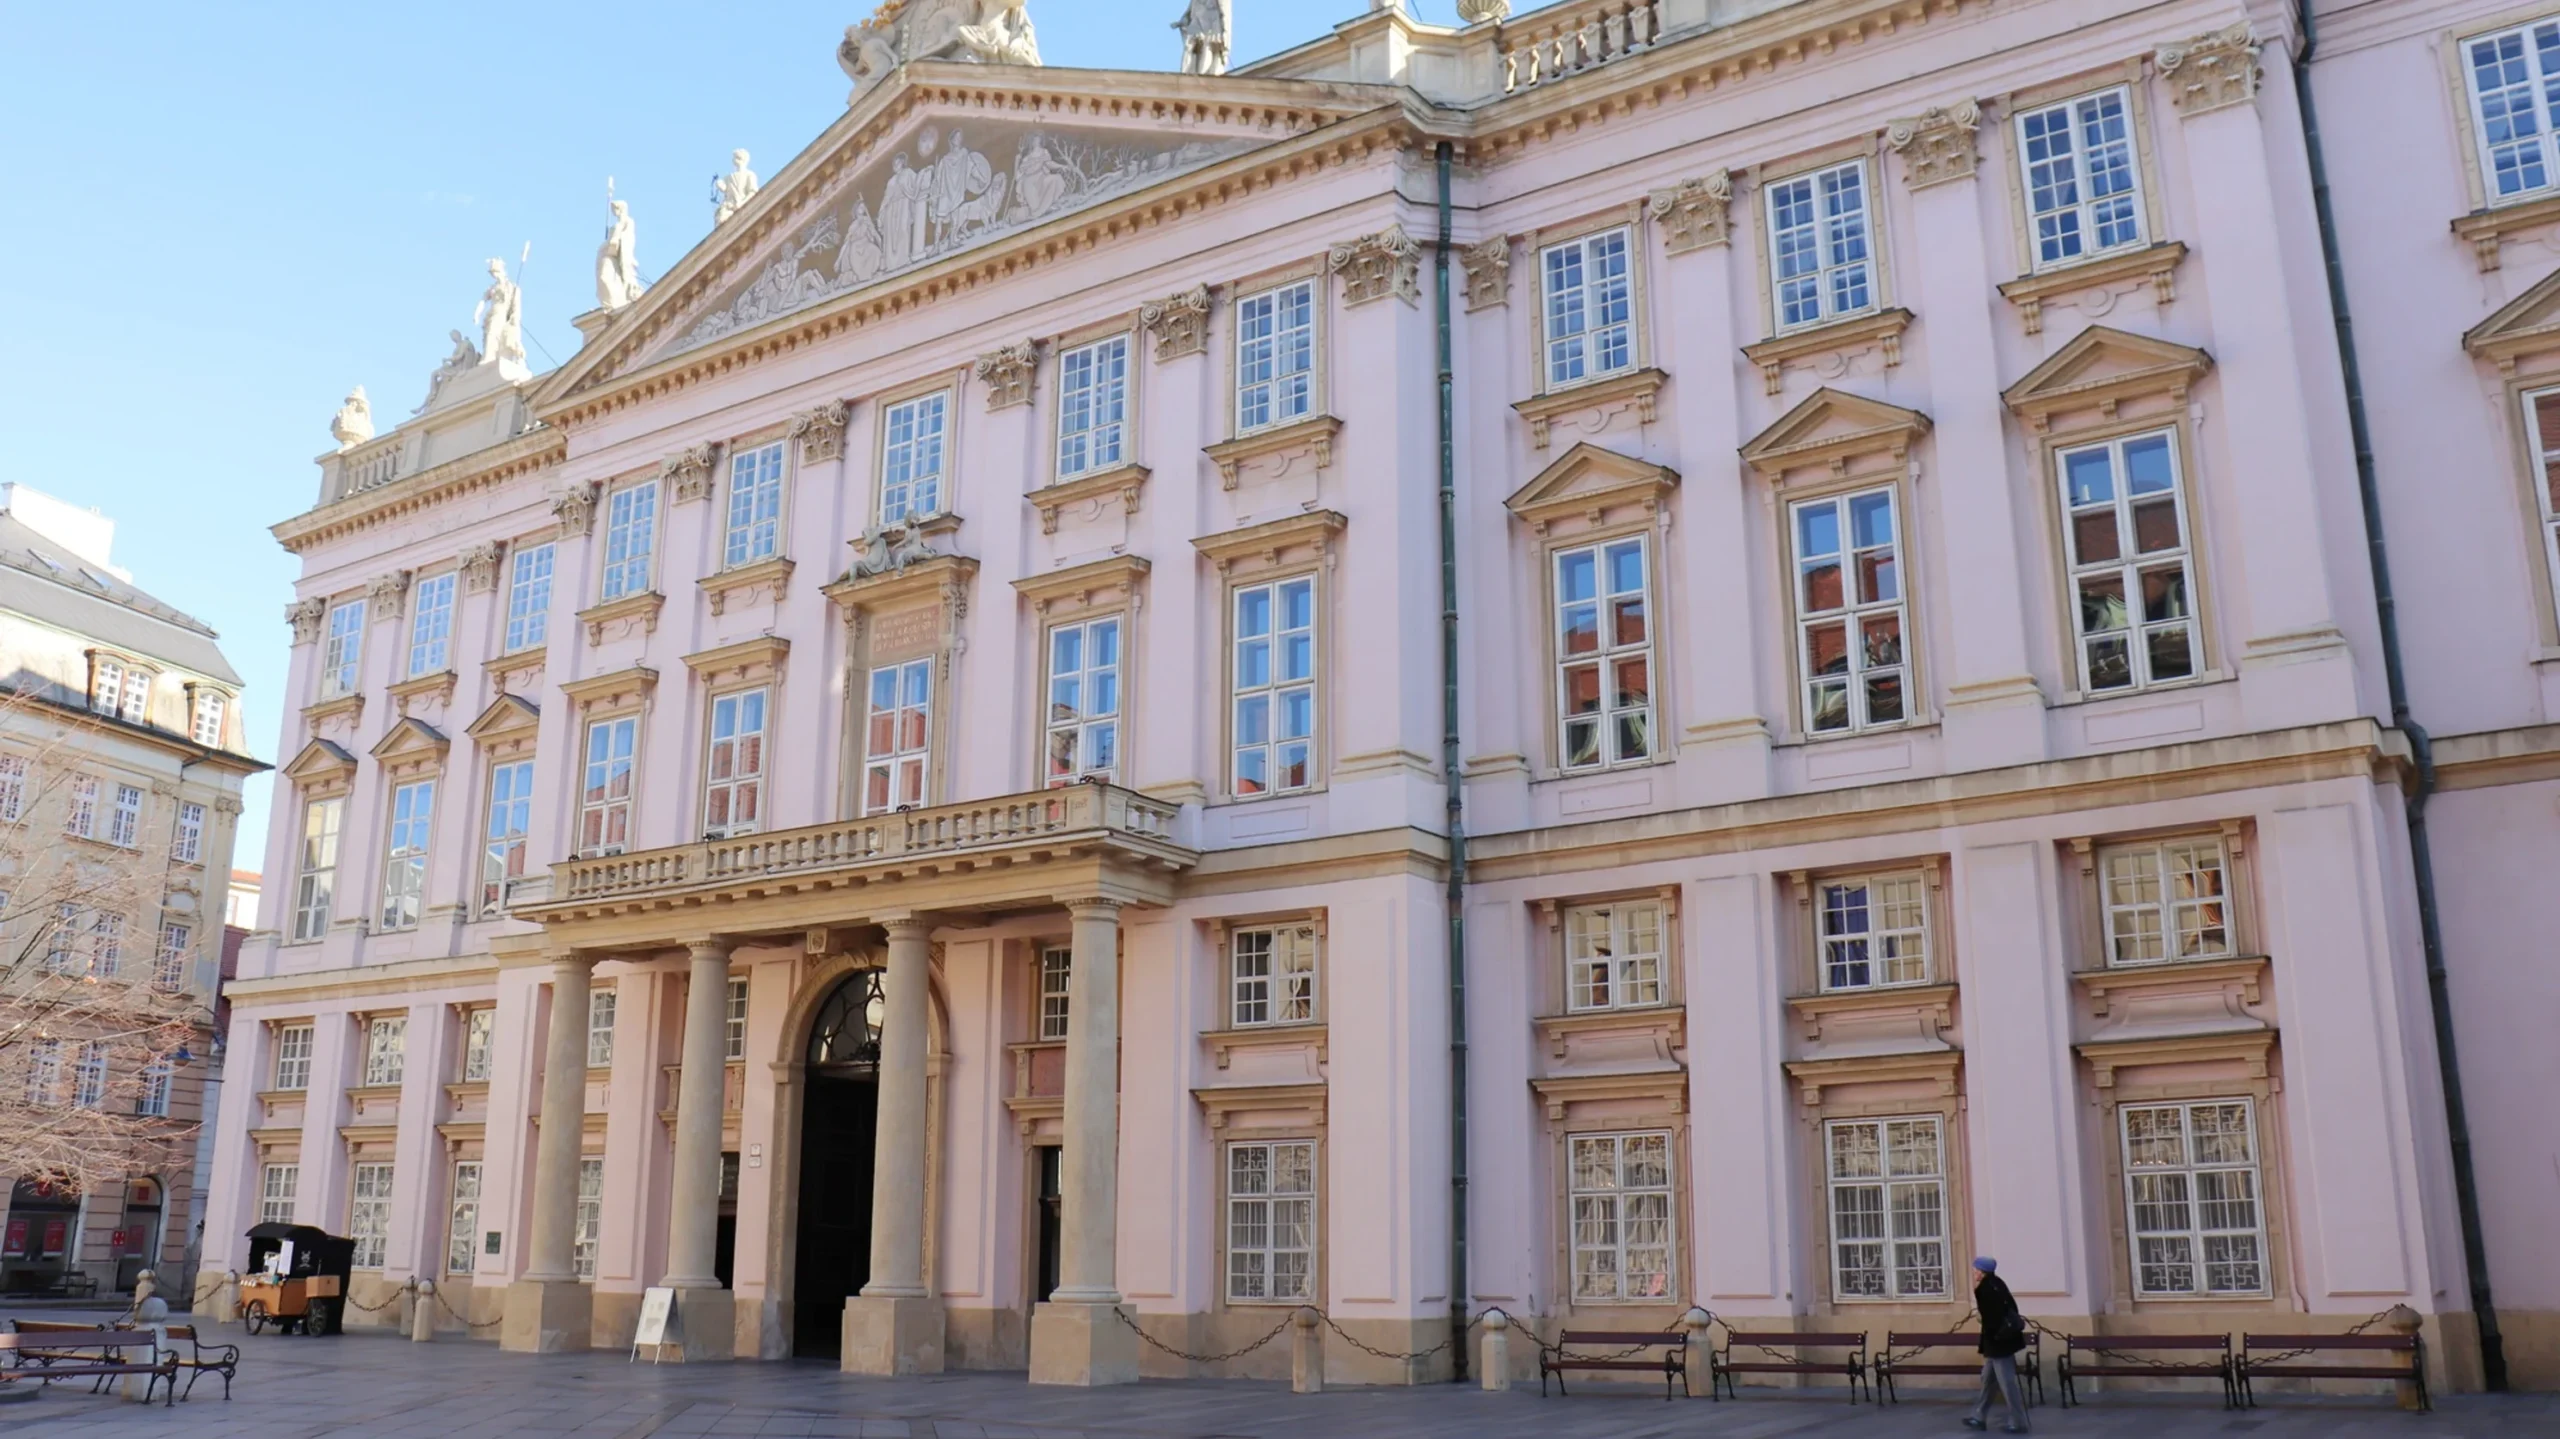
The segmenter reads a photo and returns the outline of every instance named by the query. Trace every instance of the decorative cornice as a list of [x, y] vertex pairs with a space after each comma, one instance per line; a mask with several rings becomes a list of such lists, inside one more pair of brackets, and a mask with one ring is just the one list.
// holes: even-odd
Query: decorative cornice
[[686, 448], [661, 460], [658, 472], [659, 479], [669, 487], [670, 504], [682, 504], [705, 499], [710, 495], [722, 448], [719, 441], [706, 441]]
[[1392, 296], [1418, 305], [1420, 247], [1396, 224], [1385, 229], [1332, 247], [1327, 258], [1327, 270], [1341, 279], [1345, 306], [1356, 306]]
[[1056, 534], [1061, 511], [1072, 505], [1117, 494], [1121, 499], [1126, 514], [1133, 517], [1139, 512], [1142, 488], [1152, 472], [1145, 465], [1127, 464], [1033, 491], [1026, 497], [1039, 511], [1043, 534]]
[[714, 680], [725, 677], [746, 678], [760, 672], [779, 677], [792, 647], [787, 638], [766, 635], [684, 656], [682, 661], [692, 673]]
[[406, 717], [413, 703], [430, 699], [448, 703], [456, 688], [456, 676], [453, 670], [446, 669], [417, 677], [388, 687], [386, 692], [393, 701], [397, 715]]
[[1949, 106], [1932, 107], [1916, 117], [1891, 121], [1886, 131], [1886, 145], [1904, 159], [1906, 185], [1914, 191], [1974, 176], [1977, 169], [1976, 135], [1981, 119], [1980, 105], [1969, 97]]
[[1222, 574], [1230, 571], [1241, 558], [1258, 557], [1267, 565], [1276, 565], [1293, 548], [1310, 547], [1319, 557], [1329, 561], [1348, 520], [1345, 515], [1335, 510], [1319, 509], [1235, 530], [1195, 538], [1192, 543]]
[[2031, 336], [2043, 333], [2043, 306], [2054, 297], [2099, 290], [2131, 280], [2148, 279], [2153, 286], [2157, 305], [2166, 306], [2175, 299], [2175, 275], [2188, 250], [2182, 242], [2169, 241], [2003, 282], [1996, 288], [2018, 308], [2025, 333]]
[[1318, 472], [1330, 468], [1342, 421], [1330, 415], [1319, 415], [1297, 422], [1258, 431], [1204, 447], [1203, 452], [1218, 465], [1224, 490], [1237, 489], [1243, 464], [1250, 459], [1298, 447], [1310, 448]]
[[2560, 223], [2560, 194], [2524, 203], [2489, 208], [2456, 218], [2450, 223], [2453, 232], [2473, 245], [2479, 270], [2484, 273], [2502, 268], [2502, 243], [2511, 235]]
[[2260, 42], [2245, 19], [2231, 26], [2159, 47], [2154, 58], [2158, 71], [2171, 82], [2171, 101], [2187, 118], [2254, 101], [2263, 72], [2258, 61]]
[[1670, 187], [1650, 193], [1645, 206], [1663, 232], [1666, 255], [1677, 255], [1730, 242], [1730, 210], [1733, 190], [1730, 172], [1718, 168], [1703, 176], [1687, 178]]
[[1512, 238], [1503, 234], [1459, 249], [1467, 310], [1472, 312], [1508, 304]]
[[904, 569], [886, 569], [874, 574], [851, 573], [821, 588], [823, 593], [843, 611], [848, 624], [869, 611], [938, 592], [948, 604], [960, 600], [979, 567], [975, 558], [944, 554], [921, 559]]
[[553, 502], [551, 510], [556, 522], [558, 538], [563, 541], [586, 536], [591, 532], [594, 516], [602, 494], [602, 482], [597, 479], [571, 483]]
[[566, 437], [555, 429], [537, 428], [507, 441], [328, 504], [272, 526], [270, 531], [288, 552], [301, 553], [316, 545], [422, 512], [447, 501], [490, 488], [517, 477], [549, 470], [566, 459]]
[[655, 669], [645, 666], [633, 666], [565, 683], [559, 687], [562, 694], [582, 711], [589, 709], [600, 703], [609, 703], [628, 698], [644, 698], [654, 690], [659, 676]]
[[1139, 324], [1149, 334], [1155, 358], [1159, 363], [1205, 351], [1211, 297], [1205, 284], [1182, 293], [1140, 306]]
[[849, 420], [850, 406], [845, 400], [838, 399], [792, 415], [786, 435], [799, 443], [802, 463], [817, 463], [839, 459], [843, 454], [845, 432]]
[[1813, 355], [1849, 351], [1872, 344], [1880, 347], [1885, 367], [1897, 367], [1901, 359], [1900, 339], [1913, 317], [1908, 309], [1897, 307], [1862, 316], [1832, 322], [1745, 346], [1742, 352], [1762, 369], [1766, 393], [1774, 396], [1783, 392], [1784, 366]]
[[467, 591], [471, 593], [486, 592], [494, 586], [497, 574], [506, 549], [505, 542], [492, 540], [466, 548], [459, 557], [458, 564]]
[[401, 618], [405, 607], [405, 601], [413, 576], [413, 571], [403, 568], [378, 577], [367, 586], [368, 620], [377, 621]]
[[990, 413], [1029, 404], [1033, 398], [1039, 361], [1039, 344], [1035, 338], [1005, 346], [977, 358], [973, 365], [974, 374], [987, 391], [986, 411]]
[[711, 613], [716, 616], [723, 614], [732, 595], [762, 590], [770, 600], [780, 601], [795, 567], [794, 561], [786, 557], [779, 557], [755, 564], [722, 571], [703, 577], [697, 582], [698, 588], [706, 597]]
[[298, 646], [315, 643], [319, 639], [328, 608], [327, 599], [319, 597], [310, 597], [289, 604], [285, 610], [285, 620], [291, 628], [293, 646]]
[[604, 626], [620, 622], [638, 621], [644, 634], [653, 634], [665, 602], [663, 593], [652, 590], [627, 595], [577, 612], [576, 618], [585, 625], [589, 645], [601, 644]]
[[1532, 446], [1542, 450], [1550, 445], [1553, 422], [1558, 416], [1633, 400], [1640, 424], [1651, 424], [1657, 417], [1658, 393], [1668, 377], [1658, 368], [1645, 368], [1607, 379], [1569, 387], [1513, 403], [1514, 410], [1530, 422]]
[[1115, 555], [1096, 561], [1013, 581], [1013, 588], [1033, 605], [1034, 612], [1045, 614], [1059, 600], [1072, 598], [1081, 603], [1089, 601], [1094, 592], [1115, 588], [1133, 595], [1138, 582], [1148, 574], [1152, 564], [1145, 557], [1133, 555]]

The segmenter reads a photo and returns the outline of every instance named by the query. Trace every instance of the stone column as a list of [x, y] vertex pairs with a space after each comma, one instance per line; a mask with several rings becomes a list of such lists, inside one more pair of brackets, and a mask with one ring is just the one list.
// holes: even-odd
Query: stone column
[[938, 1373], [943, 1370], [944, 1316], [940, 1302], [931, 1295], [924, 1268], [927, 1143], [927, 1056], [930, 1016], [930, 921], [917, 915], [887, 919], [888, 958], [879, 1066], [870, 1277], [860, 1294], [846, 1299], [841, 1366], [847, 1372], [883, 1375]]
[[1116, 1286], [1116, 1251], [1119, 1007], [1118, 900], [1085, 898], [1069, 901], [1072, 947], [1063, 1121], [1061, 1282], [1052, 1300], [1034, 1308], [1030, 1376], [1034, 1383], [1101, 1385], [1134, 1382], [1138, 1376], [1138, 1341]]
[[513, 1352], [544, 1353], [586, 1349], [590, 1344], [591, 1293], [575, 1276], [574, 1241], [577, 1184], [584, 1110], [588, 1010], [594, 958], [573, 953], [555, 958], [534, 1178], [531, 1240], [523, 1275], [509, 1287], [501, 1332], [502, 1348]]
[[725, 1055], [724, 1021], [731, 945], [725, 940], [711, 939], [690, 944], [690, 971], [682, 1036], [665, 1286], [677, 1289], [674, 1332], [670, 1337], [687, 1361], [731, 1358], [734, 1353], [734, 1299], [715, 1274], [719, 1199]]

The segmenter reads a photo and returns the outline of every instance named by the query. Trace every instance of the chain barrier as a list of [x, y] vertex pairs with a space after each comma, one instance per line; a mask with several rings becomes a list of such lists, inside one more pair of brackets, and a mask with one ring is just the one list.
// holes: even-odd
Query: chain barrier
[[[1915, 1346], [1899, 1353], [1888, 1351], [1877, 1358], [1876, 1363], [1890, 1367], [1910, 1360], [1925, 1352], [1930, 1346]], [[1978, 1317], [1978, 1309], [1970, 1304], [1968, 1309], [1951, 1327], [1949, 1332], [1960, 1330], [1965, 1323]], [[2033, 1321], [2027, 1320], [2023, 1321], [2031, 1325]]]
[[[2264, 1354], [2249, 1353], [2245, 1356], [2250, 1364], [2255, 1365], [2287, 1362], [2306, 1357], [2318, 1352], [2322, 1346], [2308, 1346]], [[2392, 1309], [2385, 1309], [2374, 1314], [2343, 1332], [2342, 1337], [2361, 1335], [2390, 1316]]]
[[1219, 1363], [1234, 1359], [1258, 1350], [1276, 1338], [1294, 1322], [1297, 1311], [1293, 1310], [1268, 1332], [1242, 1347], [1221, 1353], [1203, 1354], [1181, 1350], [1156, 1339], [1139, 1326], [1124, 1307], [1114, 1306], [1114, 1315], [1145, 1344], [1166, 1354], [1192, 1363], [1205, 1364]]
[[358, 1311], [370, 1314], [383, 1312], [407, 1299], [413, 1291], [412, 1286], [405, 1284], [401, 1288], [392, 1291], [390, 1297], [377, 1305], [366, 1305], [354, 1299], [351, 1294], [343, 1297], [343, 1302]]
[[[1563, 1344], [1544, 1341], [1535, 1330], [1496, 1305], [1474, 1314], [1441, 1342], [1417, 1351], [1391, 1351], [1369, 1344], [1343, 1328], [1331, 1315], [1307, 1305], [1300, 1308], [1315, 1314], [1322, 1326], [1355, 1350], [1388, 1363], [1408, 1365], [1433, 1358], [1461, 1343], [1491, 1315], [1501, 1313], [1513, 1332], [1523, 1336], [1544, 1355], [1563, 1357]], [[1115, 1314], [1143, 1343], [1171, 1357], [1198, 1364], [1222, 1363], [1252, 1353], [1273, 1341], [1295, 1321], [1296, 1310], [1258, 1338], [1238, 1348], [1218, 1353], [1196, 1353], [1176, 1348], [1146, 1333], [1125, 1310], [1115, 1308]], [[1573, 1356], [1578, 1360], [1613, 1360], [1634, 1357], [1659, 1345], [1644, 1344], [1605, 1354]], [[1665, 1335], [1675, 1334], [1685, 1327], [1685, 1318], [1663, 1328]], [[1709, 1312], [1710, 1325], [1723, 1322]]]
[[445, 1298], [443, 1287], [438, 1287], [429, 1292], [437, 1307], [465, 1328], [466, 1332], [500, 1326], [504, 1317], [475, 1323], [453, 1309]]
[[[2115, 1361], [2153, 1369], [2166, 1369], [2182, 1367], [2177, 1361], [2167, 1361], [2104, 1346], [2086, 1347], [2080, 1352], [2093, 1352]], [[2304, 1357], [2317, 1352], [2317, 1346], [2262, 1354], [2234, 1355], [2235, 1359], [2244, 1357], [2252, 1364], [2276, 1363]], [[2069, 1341], [2076, 1336], [2066, 1334], [2031, 1318], [2024, 1320], [2030, 1329], [2061, 1344], [2065, 1354], [2070, 1352]], [[2388, 1317], [2391, 1311], [2387, 1309], [2374, 1314], [2343, 1332], [2347, 1336], [2363, 1334]], [[2123, 1336], [2127, 1343], [2138, 1344], [2138, 1336]]]

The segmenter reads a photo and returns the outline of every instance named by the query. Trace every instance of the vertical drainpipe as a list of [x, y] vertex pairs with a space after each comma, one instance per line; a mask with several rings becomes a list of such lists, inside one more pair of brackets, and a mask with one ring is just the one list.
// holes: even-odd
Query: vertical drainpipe
[[1465, 913], [1466, 863], [1459, 725], [1459, 633], [1450, 255], [1452, 228], [1452, 145], [1444, 139], [1435, 148], [1438, 224], [1435, 252], [1439, 494], [1443, 705], [1442, 761], [1448, 855], [1446, 898], [1448, 951], [1451, 1229], [1449, 1288], [1453, 1381], [1464, 1382], [1468, 1371], [1466, 1326], [1469, 1298], [1468, 1034]]
[[2437, 784], [2430, 737], [2411, 710], [2396, 617], [2396, 602], [2389, 570], [2377, 471], [2310, 72], [2318, 37], [2312, 0], [2297, 0], [2302, 45], [2294, 75], [2343, 380], [2387, 680], [2392, 724], [2409, 738], [2418, 776], [2406, 812], [2427, 982], [2443, 1093], [2470, 1299], [2478, 1329], [2485, 1387], [2494, 1392], [2508, 1388], [2507, 1368], [2488, 1267], [2440, 925], [2440, 912], [2425, 811]]

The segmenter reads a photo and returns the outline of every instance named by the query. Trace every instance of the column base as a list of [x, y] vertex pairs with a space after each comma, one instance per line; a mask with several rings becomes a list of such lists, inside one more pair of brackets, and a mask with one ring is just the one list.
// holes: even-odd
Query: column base
[[945, 1368], [945, 1313], [941, 1300], [930, 1296], [900, 1297], [854, 1295], [846, 1298], [843, 1312], [841, 1372], [885, 1377], [943, 1373]]
[[674, 1306], [660, 1357], [690, 1363], [729, 1361], [736, 1356], [736, 1299], [732, 1291], [718, 1287], [687, 1287], [676, 1290]]
[[1134, 1383], [1139, 1379], [1139, 1337], [1129, 1323], [1133, 1317], [1125, 1305], [1049, 1302], [1036, 1305], [1032, 1316], [1029, 1378], [1032, 1383], [1094, 1387]]
[[592, 1298], [589, 1286], [573, 1279], [528, 1279], [517, 1280], [508, 1287], [500, 1334], [501, 1350], [522, 1353], [555, 1353], [590, 1348], [591, 1341]]

